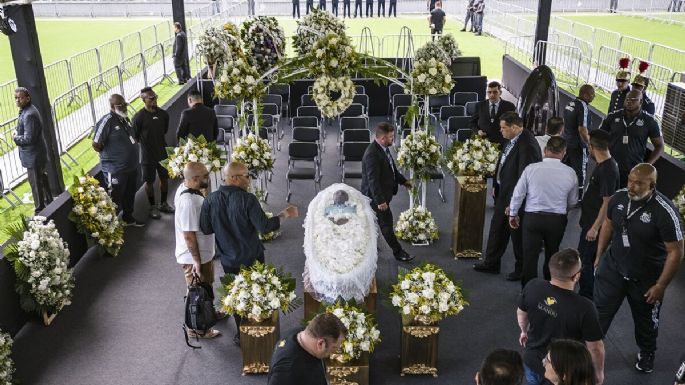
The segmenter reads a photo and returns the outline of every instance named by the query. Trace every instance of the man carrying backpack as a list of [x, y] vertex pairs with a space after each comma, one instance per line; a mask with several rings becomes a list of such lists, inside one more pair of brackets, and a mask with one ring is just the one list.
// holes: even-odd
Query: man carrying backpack
[[[214, 280], [213, 260], [214, 254], [214, 235], [205, 235], [200, 230], [200, 215], [204, 197], [200, 190], [208, 188], [209, 174], [204, 164], [189, 162], [184, 169], [184, 181], [177, 190], [174, 201], [176, 206], [175, 219], [176, 248], [175, 255], [184, 272], [186, 283], [190, 286], [195, 278], [211, 287]], [[188, 329], [188, 337], [198, 338], [213, 338], [221, 335], [220, 331], [213, 328], [205, 330]], [[226, 313], [216, 311], [216, 319], [226, 318]]]

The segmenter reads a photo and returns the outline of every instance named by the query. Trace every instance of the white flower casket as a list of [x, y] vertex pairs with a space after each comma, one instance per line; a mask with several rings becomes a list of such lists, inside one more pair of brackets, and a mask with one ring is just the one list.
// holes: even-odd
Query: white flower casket
[[[340, 299], [348, 301], [353, 299], [362, 303], [370, 288], [377, 268], [377, 234], [376, 217], [370, 205], [370, 200], [355, 189], [345, 184], [334, 184], [323, 190], [310, 202], [304, 223], [305, 233], [303, 246], [306, 258], [303, 276], [305, 291], [310, 291], [317, 301], [332, 303]], [[347, 200], [343, 204], [340, 197]], [[338, 191], [345, 191], [346, 195]]]

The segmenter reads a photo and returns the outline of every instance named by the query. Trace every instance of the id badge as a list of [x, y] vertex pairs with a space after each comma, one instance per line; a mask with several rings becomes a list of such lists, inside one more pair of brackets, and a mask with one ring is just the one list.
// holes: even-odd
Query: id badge
[[627, 248], [631, 246], [630, 245], [628, 235], [626, 231], [624, 230], [622, 234], [622, 238], [623, 246]]
[[629, 142], [629, 136], [625, 135], [624, 137], [623, 135], [623, 141], [622, 139], [623, 144], [626, 144], [626, 146]]

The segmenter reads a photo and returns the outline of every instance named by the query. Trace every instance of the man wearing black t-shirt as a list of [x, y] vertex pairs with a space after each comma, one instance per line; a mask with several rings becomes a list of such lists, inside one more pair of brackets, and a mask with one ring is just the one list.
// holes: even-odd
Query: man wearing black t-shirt
[[435, 5], [435, 9], [432, 10], [430, 15], [428, 19], [429, 19], [432, 37], [433, 41], [435, 39], [435, 35], [441, 35], [442, 33], [446, 18], [445, 13], [441, 8], [442, 4], [442, 1], [437, 1]]
[[651, 141], [654, 148], [647, 159], [647, 163], [654, 164], [663, 153], [664, 147], [663, 139], [659, 125], [652, 115], [645, 112], [641, 109], [642, 93], [636, 90], [631, 90], [626, 97], [624, 108], [608, 115], [601, 124], [600, 128], [610, 133], [610, 152], [618, 164], [620, 175], [620, 186], [625, 186], [628, 174], [633, 167], [645, 160], [647, 139]]
[[590, 157], [597, 162], [582, 199], [580, 223], [581, 229], [578, 250], [581, 256], [583, 268], [579, 284], [580, 288], [579, 294], [593, 300], [594, 273], [593, 269], [597, 246], [597, 237], [606, 217], [607, 208], [610, 197], [619, 189], [619, 174], [617, 162], [612, 158], [608, 148], [609, 140], [609, 134], [602, 130], [595, 130], [589, 134], [589, 147]]
[[[133, 117], [132, 124], [135, 138], [141, 145], [141, 157], [142, 173], [150, 208], [150, 217], [154, 219], [160, 219], [160, 211], [166, 213], [174, 213], [174, 209], [167, 203], [169, 173], [159, 162], [167, 157], [165, 136], [168, 130], [169, 122], [169, 116], [167, 112], [157, 106], [157, 96], [151, 87], [146, 87], [141, 90], [141, 98], [144, 104], [144, 108], [137, 112]], [[158, 175], [160, 180], [160, 189], [161, 203], [158, 207], [155, 202], [154, 189], [154, 182]]]
[[304, 330], [297, 329], [289, 333], [277, 343], [272, 356], [268, 377], [268, 385], [327, 385], [326, 370], [323, 359], [328, 357], [339, 350], [347, 333], [346, 327], [336, 316], [330, 313], [322, 313], [313, 318]]
[[526, 285], [521, 294], [517, 311], [517, 317], [521, 333], [519, 341], [524, 348], [524, 369], [528, 385], [536, 385], [544, 383], [544, 369], [542, 361], [547, 353], [547, 347], [553, 340], [563, 338], [585, 342], [592, 357], [598, 384], [602, 385], [604, 376], [604, 345], [602, 339], [603, 335], [595, 308], [591, 301], [575, 293], [574, 288], [580, 276], [582, 265], [578, 252], [570, 248], [558, 252], [551, 257], [549, 264], [551, 275], [551, 282], [538, 279], [533, 279]]
[[594, 294], [594, 299], [604, 333], [607, 333], [614, 316], [627, 296], [635, 327], [635, 338], [640, 351], [634, 368], [649, 374], [653, 369], [661, 306], [666, 288], [677, 272], [683, 255], [683, 242], [682, 225], [679, 213], [671, 201], [655, 189], [657, 177], [656, 169], [651, 164], [640, 163], [629, 173], [627, 189], [619, 190], [608, 202], [607, 218], [602, 226], [598, 240]]
[[589, 104], [594, 100], [595, 94], [594, 88], [590, 85], [586, 84], [581, 87], [577, 98], [569, 103], [565, 108], [564, 113], [564, 136], [567, 142], [567, 149], [564, 163], [575, 170], [578, 180], [578, 186], [582, 192], [584, 185], [586, 176], [587, 160], [587, 146], [589, 139], [589, 131], [591, 124], [590, 117]]

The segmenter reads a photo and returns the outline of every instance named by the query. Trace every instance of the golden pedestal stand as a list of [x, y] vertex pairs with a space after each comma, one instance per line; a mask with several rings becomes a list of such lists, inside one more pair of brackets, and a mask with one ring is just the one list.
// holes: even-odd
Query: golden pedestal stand
[[485, 179], [478, 177], [461, 176], [456, 178], [456, 183], [454, 204], [451, 249], [455, 258], [480, 258], [482, 254], [483, 233], [485, 217], [486, 194], [487, 188]]
[[357, 359], [345, 362], [342, 362], [336, 358], [336, 355], [332, 355], [331, 358], [326, 361], [327, 373], [330, 385], [369, 385], [369, 364], [370, 358], [368, 353], [364, 353]]
[[[304, 320], [307, 321], [311, 319], [321, 311], [322, 304], [320, 301], [316, 300], [311, 289], [305, 286], [304, 293]], [[372, 281], [367, 295], [364, 299], [364, 309], [368, 312], [374, 314], [376, 313], [377, 292], [376, 278], [374, 277]]]
[[270, 362], [274, 347], [280, 338], [279, 318], [279, 314], [276, 310], [271, 317], [264, 320], [258, 321], [253, 319], [243, 318], [240, 327], [240, 346], [242, 355], [243, 363], [242, 375], [262, 373], [268, 373]]
[[427, 374], [437, 378], [437, 367], [438, 345], [439, 327], [437, 322], [432, 322], [426, 319], [403, 316], [402, 320], [401, 343], [401, 376], [408, 374]]

